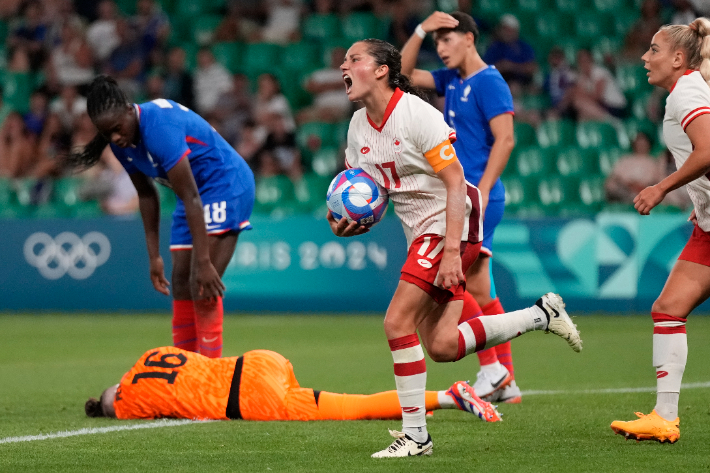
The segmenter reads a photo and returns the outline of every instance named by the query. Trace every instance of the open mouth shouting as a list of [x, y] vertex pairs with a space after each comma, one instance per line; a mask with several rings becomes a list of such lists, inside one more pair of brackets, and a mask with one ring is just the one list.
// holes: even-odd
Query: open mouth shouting
[[347, 74], [343, 74], [343, 80], [345, 84], [345, 88], [346, 94], [350, 93], [352, 89], [352, 81], [351, 77]]

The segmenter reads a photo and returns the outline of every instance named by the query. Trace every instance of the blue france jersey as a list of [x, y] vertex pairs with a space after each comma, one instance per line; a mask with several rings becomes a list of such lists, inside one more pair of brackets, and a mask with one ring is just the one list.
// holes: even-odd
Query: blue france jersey
[[188, 158], [200, 195], [218, 193], [226, 198], [239, 196], [245, 192], [253, 192], [254, 184], [253, 173], [238, 153], [199, 115], [178, 103], [164, 99], [156, 99], [151, 102], [135, 105], [139, 120], [140, 141], [135, 148], [121, 148], [111, 144], [111, 149], [128, 173], [140, 172], [164, 184], [168, 184], [167, 172], [171, 169], [183, 158]]
[[[446, 68], [432, 71], [437, 93], [441, 96], [445, 96], [445, 106], [444, 115], [447, 122], [456, 131], [457, 141], [453, 144], [457, 155], [464, 169], [466, 179], [474, 185], [478, 184], [486, 168], [494, 139], [489, 123], [492, 118], [504, 113], [514, 113], [513, 100], [509, 87], [495, 67], [489, 66], [464, 79], [460, 77], [458, 70]], [[490, 191], [489, 200], [504, 200], [504, 188], [499, 179]]]

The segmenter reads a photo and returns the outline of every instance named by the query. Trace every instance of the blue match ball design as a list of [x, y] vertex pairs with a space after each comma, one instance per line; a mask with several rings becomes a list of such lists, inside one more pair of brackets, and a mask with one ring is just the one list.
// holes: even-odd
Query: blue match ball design
[[347, 218], [349, 222], [356, 221], [361, 225], [370, 227], [380, 221], [385, 212], [389, 201], [386, 189], [381, 186], [369, 175], [363, 169], [355, 168], [340, 172], [332, 181], [329, 187], [326, 198], [328, 207], [335, 219], [339, 221], [343, 217]]

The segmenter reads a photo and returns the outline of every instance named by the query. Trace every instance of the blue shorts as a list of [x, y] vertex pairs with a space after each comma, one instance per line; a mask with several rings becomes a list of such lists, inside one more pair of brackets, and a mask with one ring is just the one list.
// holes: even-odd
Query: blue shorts
[[502, 219], [505, 206], [505, 200], [492, 200], [494, 201], [489, 201], [485, 212], [483, 224], [483, 238], [480, 253], [487, 256], [492, 256], [493, 252], [492, 253], [493, 246], [492, 246], [495, 229]]
[[[232, 231], [238, 232], [252, 228], [249, 221], [254, 204], [255, 195], [253, 190], [235, 196], [213, 191], [200, 196], [203, 204], [204, 218], [208, 235], [218, 235]], [[172, 222], [170, 247], [171, 251], [178, 250], [192, 249], [192, 237], [187, 223], [184, 205], [182, 201], [178, 199]]]

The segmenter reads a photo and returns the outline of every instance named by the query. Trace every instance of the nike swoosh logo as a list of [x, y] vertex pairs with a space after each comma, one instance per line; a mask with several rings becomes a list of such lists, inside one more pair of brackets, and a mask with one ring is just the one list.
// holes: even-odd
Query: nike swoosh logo
[[555, 315], [554, 316], [555, 318], [559, 317], [559, 312], [551, 306], [550, 305], [550, 309], [554, 312]]
[[212, 230], [220, 227], [220, 225], [207, 225], [206, 228], [208, 230]]
[[215, 337], [211, 339], [206, 339], [208, 338], [203, 337], [203, 342], [208, 343], [210, 343], [216, 341], [218, 338], [218, 336], [215, 336]]

